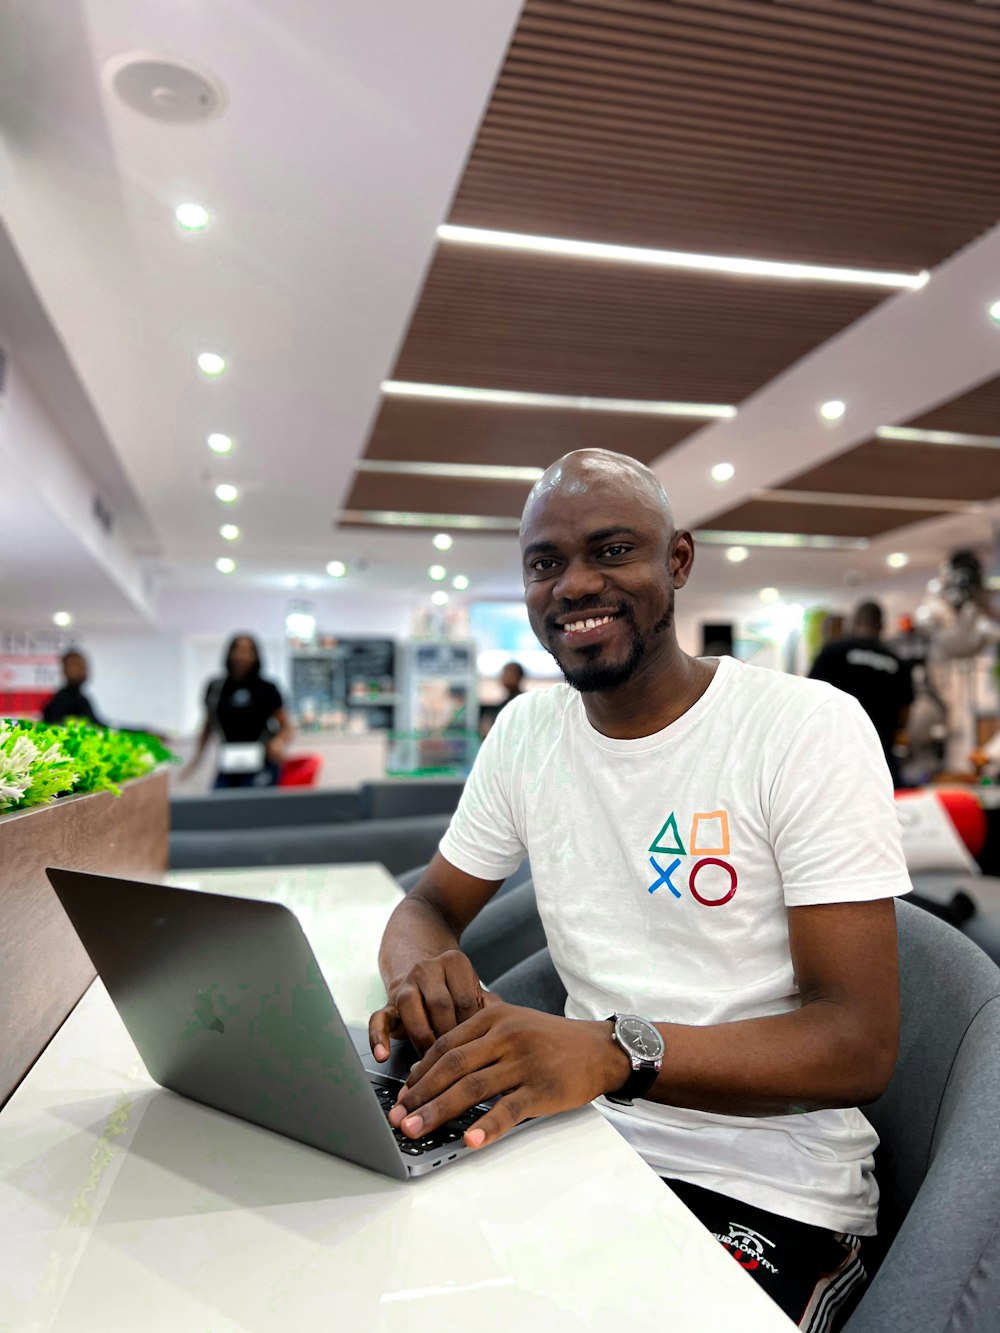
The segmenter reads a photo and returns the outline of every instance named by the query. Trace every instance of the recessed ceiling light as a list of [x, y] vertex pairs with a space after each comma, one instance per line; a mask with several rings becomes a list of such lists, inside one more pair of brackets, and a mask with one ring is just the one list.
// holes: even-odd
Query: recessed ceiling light
[[869, 539], [862, 537], [844, 537], [825, 534], [698, 529], [693, 532], [696, 541], [706, 544], [723, 545], [741, 544], [750, 547], [786, 549], [867, 550], [871, 544]]
[[442, 581], [446, 578], [447, 574], [445, 567], [439, 564], [434, 564], [428, 568], [428, 576], [435, 581]]
[[905, 567], [909, 562], [909, 558], [908, 554], [901, 552], [896, 552], [888, 554], [885, 561], [889, 567], [895, 569], [899, 569]]
[[357, 472], [384, 474], [441, 477], [487, 481], [535, 482], [543, 475], [544, 469], [539, 467], [468, 463], [360, 459], [353, 464]]
[[453, 538], [448, 532], [436, 533], [432, 539], [432, 543], [435, 549], [444, 552], [450, 550], [453, 545]]
[[541, 408], [697, 418], [733, 418], [738, 410], [732, 405], [579, 396], [400, 381], [382, 381], [382, 393], [392, 396], [415, 397], [516, 407], [520, 406]]
[[236, 486], [229, 483], [220, 483], [215, 488], [215, 496], [222, 502], [228, 504], [234, 503], [238, 500], [239, 492]]
[[520, 527], [519, 517], [399, 511], [343, 509], [337, 513], [338, 523], [421, 528], [437, 528], [448, 527], [465, 530], [488, 531], [518, 531]]
[[883, 426], [876, 429], [876, 438], [892, 441], [990, 448], [1000, 448], [1000, 436], [993, 436], [936, 430], [927, 430], [910, 427]]
[[761, 602], [766, 605], [770, 605], [780, 600], [781, 595], [779, 589], [769, 586], [761, 589], [758, 595]]
[[332, 560], [326, 564], [326, 571], [332, 577], [341, 578], [347, 575], [347, 566], [344, 562], [337, 560]]
[[988, 308], [988, 312], [991, 318], [1000, 325], [1000, 300], [995, 300]]
[[464, 591], [469, 587], [470, 581], [467, 576], [459, 574], [454, 577], [452, 581], [452, 586], [457, 590]]
[[175, 213], [176, 219], [181, 228], [187, 231], [196, 231], [203, 230], [210, 220], [208, 211], [203, 207], [195, 203], [183, 203], [176, 208]]
[[71, 614], [65, 611], [58, 611], [52, 615], [53, 624], [61, 628], [69, 627], [72, 623], [72, 618]]
[[732, 546], [726, 550], [725, 555], [727, 560], [733, 563], [740, 563], [744, 561], [748, 558], [749, 552], [745, 546]]
[[440, 606], [446, 605], [449, 601], [449, 595], [446, 591], [438, 589], [431, 594], [431, 600], [433, 604]]
[[197, 364], [202, 373], [210, 377], [216, 377], [222, 374], [227, 368], [227, 363], [224, 357], [214, 352], [203, 352], [198, 355]]
[[819, 409], [819, 414], [824, 420], [832, 422], [842, 418], [846, 410], [846, 404], [840, 400], [829, 400], [821, 405]]
[[236, 571], [237, 566], [236, 561], [230, 557], [219, 557], [215, 563], [216, 569], [223, 574], [231, 574]]
[[219, 529], [221, 537], [228, 541], [236, 541], [240, 535], [240, 529], [237, 525], [231, 524], [224, 524]]
[[232, 451], [233, 446], [233, 442], [232, 438], [225, 434], [219, 433], [211, 433], [207, 438], [208, 445], [213, 452], [222, 455], [227, 454]]
[[714, 481], [719, 482], [725, 482], [731, 479], [735, 473], [735, 467], [729, 463], [719, 463], [711, 468], [711, 476]]
[[584, 241], [443, 224], [436, 229], [439, 239], [448, 242], [612, 262], [790, 280], [803, 280], [899, 288], [920, 288], [927, 282], [929, 274], [879, 271], [654, 249]]

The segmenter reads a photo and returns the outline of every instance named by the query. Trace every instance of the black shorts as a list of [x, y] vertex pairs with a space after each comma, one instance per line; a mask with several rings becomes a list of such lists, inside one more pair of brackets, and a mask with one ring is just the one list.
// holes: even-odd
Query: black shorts
[[862, 1240], [848, 1233], [838, 1233], [771, 1213], [689, 1183], [672, 1179], [664, 1181], [788, 1316], [806, 1333], [834, 1333], [856, 1306], [869, 1280], [861, 1259]]

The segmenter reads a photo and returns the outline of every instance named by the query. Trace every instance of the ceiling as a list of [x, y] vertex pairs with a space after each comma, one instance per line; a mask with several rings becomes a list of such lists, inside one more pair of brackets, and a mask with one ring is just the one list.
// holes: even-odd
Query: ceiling
[[[451, 225], [582, 241], [919, 274], [976, 242], [1000, 217], [1000, 13], [977, 4], [709, 1], [695, 5], [619, 0], [591, 4], [528, 0], [449, 215]], [[746, 278], [458, 245], [443, 239], [439, 246], [392, 374], [395, 381], [555, 394], [735, 405], [768, 397], [787, 369], [828, 347], [891, 297], [875, 286]], [[986, 502], [1000, 494], [1000, 452], [869, 439], [831, 454], [831, 434], [799, 430], [785, 453], [738, 504], [720, 505], [718, 488], [685, 512], [685, 520], [718, 529], [872, 538], [951, 514], [961, 502]], [[545, 467], [567, 449], [594, 446], [618, 448], [664, 471], [673, 449], [704, 434], [704, 420], [441, 401], [385, 396], [366, 448], [367, 459]], [[513, 518], [530, 484], [363, 472], [345, 501], [346, 521], [363, 526], [375, 509]], [[927, 413], [917, 370], [910, 393], [881, 423], [1000, 435], [1000, 380], [950, 397]], [[753, 454], [741, 409], [718, 460]], [[859, 385], [853, 380], [835, 387], [856, 406]], [[883, 506], [844, 502], [853, 496], [889, 498]], [[984, 364], [1000, 368], [1000, 335]]]
[[[471, 594], [517, 596], [520, 577], [511, 528], [531, 483], [356, 470], [363, 463], [544, 466], [570, 448], [607, 445], [647, 461], [668, 485], [680, 520], [691, 527], [868, 538], [868, 549], [754, 551], [738, 568], [706, 546], [690, 594], [708, 604], [754, 598], [764, 583], [813, 598], [920, 585], [955, 535], [987, 545], [1000, 509], [1000, 452], [877, 439], [885, 424], [1000, 436], [1000, 331], [984, 313], [1000, 295], [1000, 8], [973, 0], [703, 0], [696, 5], [646, 0], [515, 0], [386, 2], [390, 8], [290, 0], [280, 6], [119, 4], [114, 0], [14, 0], [0, 11], [0, 220], [49, 325], [48, 361], [27, 365], [36, 335], [20, 317], [0, 321], [0, 335], [43, 392], [75, 458], [114, 510], [117, 534], [153, 589], [221, 587], [215, 557], [237, 555], [233, 585], [278, 590], [296, 576], [328, 587], [326, 560], [347, 558], [359, 598], [381, 589], [426, 593], [430, 516], [471, 515], [482, 531], [459, 529], [450, 565], [473, 577]], [[732, 275], [469, 246], [434, 237], [443, 221], [459, 227], [932, 277], [922, 290]], [[108, 62], [133, 51], [158, 51], [209, 71], [227, 91], [224, 114], [197, 127], [158, 124], [125, 107], [109, 88]], [[382, 380], [739, 409], [731, 419], [379, 395]], [[188, 198], [206, 204], [213, 218], [204, 234], [181, 235], [172, 210]], [[198, 376], [193, 357], [206, 347], [226, 354], [231, 368], [215, 383]], [[816, 404], [834, 396], [849, 404], [842, 423], [818, 422]], [[211, 493], [220, 480], [241, 487], [237, 512], [225, 512]], [[220, 460], [204, 444], [210, 430], [233, 435], [234, 453]], [[67, 561], [38, 556], [35, 579], [54, 583]], [[889, 575], [883, 557], [897, 548], [911, 552], [911, 569]], [[708, 472], [722, 458], [736, 465], [736, 478], [720, 488]], [[29, 476], [17, 501], [22, 520], [37, 502]], [[236, 549], [217, 536], [227, 518], [243, 530]], [[387, 529], [371, 521], [384, 512], [416, 520]], [[0, 590], [0, 617], [25, 614]], [[90, 409], [74, 414], [73, 384]], [[0, 534], [0, 568], [12, 558]]]

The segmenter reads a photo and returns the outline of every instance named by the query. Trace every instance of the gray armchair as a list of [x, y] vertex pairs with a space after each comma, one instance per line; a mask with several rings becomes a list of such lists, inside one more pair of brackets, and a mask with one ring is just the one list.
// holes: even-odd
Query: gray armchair
[[[863, 1109], [882, 1139], [875, 1158], [881, 1196], [878, 1239], [866, 1243], [866, 1262], [874, 1277], [843, 1333], [1000, 1333], [1000, 970], [980, 948], [951, 926], [904, 901], [896, 902], [900, 950], [902, 1026], [899, 1059], [885, 1095]], [[491, 987], [507, 1000], [561, 1014], [566, 993], [544, 947], [494, 980]]]

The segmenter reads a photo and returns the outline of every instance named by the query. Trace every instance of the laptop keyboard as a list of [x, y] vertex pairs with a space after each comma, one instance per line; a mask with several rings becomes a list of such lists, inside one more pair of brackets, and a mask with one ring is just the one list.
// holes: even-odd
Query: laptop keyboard
[[[429, 1152], [439, 1151], [454, 1143], [461, 1144], [465, 1131], [490, 1109], [489, 1105], [481, 1104], [472, 1108], [461, 1116], [444, 1124], [431, 1133], [418, 1139], [407, 1138], [399, 1129], [389, 1126], [403, 1155], [417, 1157]], [[396, 1103], [401, 1082], [393, 1085], [371, 1078], [371, 1085], [386, 1116]]]

